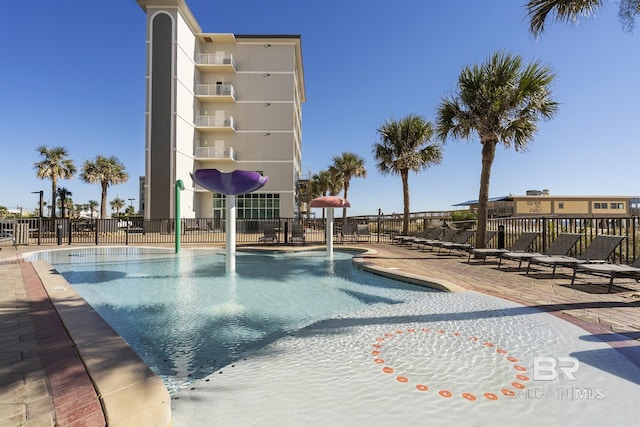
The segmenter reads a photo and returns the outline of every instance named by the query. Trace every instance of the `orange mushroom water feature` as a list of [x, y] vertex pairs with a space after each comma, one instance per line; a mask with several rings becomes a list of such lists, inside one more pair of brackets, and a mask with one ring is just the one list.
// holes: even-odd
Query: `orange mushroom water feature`
[[326, 234], [327, 254], [331, 257], [333, 254], [333, 248], [334, 208], [347, 208], [351, 207], [350, 202], [346, 199], [336, 196], [323, 196], [312, 200], [310, 203], [310, 208], [325, 208], [327, 211], [325, 228]]

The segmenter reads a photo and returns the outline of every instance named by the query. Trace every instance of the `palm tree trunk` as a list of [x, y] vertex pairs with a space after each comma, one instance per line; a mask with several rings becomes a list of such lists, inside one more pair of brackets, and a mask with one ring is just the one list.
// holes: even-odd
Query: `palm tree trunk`
[[106, 216], [107, 198], [107, 187], [106, 183], [102, 183], [101, 186], [101, 211], [100, 218], [105, 220]]
[[400, 172], [402, 184], [403, 192], [403, 204], [404, 208], [403, 223], [403, 228], [402, 235], [408, 235], [409, 224], [410, 208], [410, 197], [408, 181], [408, 177], [409, 171], [406, 169], [401, 169]]
[[57, 179], [56, 175], [52, 175], [51, 180], [52, 178], [52, 196], [51, 200], [52, 200], [51, 206], [52, 208], [51, 217], [54, 218], [56, 217], [56, 201]]
[[483, 146], [482, 151], [482, 165], [478, 203], [478, 217], [477, 236], [476, 247], [481, 248], [485, 247], [487, 219], [487, 211], [489, 191], [491, 170], [492, 164], [494, 160], [497, 141], [492, 141], [486, 140], [482, 142]]
[[[347, 197], [349, 185], [349, 183], [350, 182], [346, 181], [344, 183], [344, 196], [345, 200], [348, 200]], [[343, 225], [346, 223], [347, 209], [348, 208], [343, 208]]]

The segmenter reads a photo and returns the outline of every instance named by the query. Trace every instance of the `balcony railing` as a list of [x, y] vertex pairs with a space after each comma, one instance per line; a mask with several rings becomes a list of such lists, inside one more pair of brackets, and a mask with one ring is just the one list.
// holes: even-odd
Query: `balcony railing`
[[195, 123], [196, 127], [205, 128], [216, 128], [222, 130], [235, 131], [235, 119], [231, 116], [222, 117], [218, 116], [196, 116]]
[[195, 151], [195, 155], [196, 159], [223, 160], [235, 161], [235, 150], [231, 147], [197, 147]]
[[230, 84], [197, 84], [196, 87], [196, 96], [203, 97], [214, 97], [229, 98], [230, 102], [231, 100], [235, 101], [236, 97], [235, 88]]
[[219, 53], [199, 53], [195, 55], [195, 60], [197, 65], [223, 66], [223, 68], [228, 68], [235, 71], [236, 66], [235, 61], [231, 53]]

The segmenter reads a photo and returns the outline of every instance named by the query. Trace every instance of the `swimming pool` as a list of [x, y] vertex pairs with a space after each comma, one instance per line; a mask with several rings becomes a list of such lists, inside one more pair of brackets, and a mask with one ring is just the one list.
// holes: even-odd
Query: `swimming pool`
[[185, 249], [177, 256], [165, 250], [132, 248], [95, 248], [80, 250], [62, 250], [33, 255], [51, 263], [87, 302], [116, 330], [173, 392], [280, 338], [321, 320], [358, 311], [370, 305], [399, 303], [403, 300], [435, 291], [373, 276], [352, 267], [350, 253], [336, 253], [331, 261], [320, 251], [297, 252], [286, 255], [282, 253], [239, 253], [236, 274], [226, 274], [223, 253], [210, 250]]
[[[473, 292], [452, 293], [438, 292], [385, 279], [353, 269], [349, 254], [336, 254], [335, 262], [328, 261], [322, 252], [279, 254], [239, 254], [237, 275], [225, 276], [223, 257], [208, 250], [188, 250], [178, 256], [157, 250], [95, 248], [90, 251], [59, 251], [37, 256], [50, 261], [105, 319], [125, 319], [122, 330], [112, 325], [162, 378], [171, 390], [175, 425], [236, 425], [355, 425], [371, 423], [378, 425], [590, 425], [603, 422], [632, 426], [640, 415], [635, 396], [640, 395], [640, 372], [635, 365], [583, 330], [546, 313]], [[97, 288], [109, 288], [116, 295], [101, 295]], [[224, 355], [217, 346], [224, 341], [230, 353]], [[186, 303], [188, 308], [168, 309], [176, 303]]]

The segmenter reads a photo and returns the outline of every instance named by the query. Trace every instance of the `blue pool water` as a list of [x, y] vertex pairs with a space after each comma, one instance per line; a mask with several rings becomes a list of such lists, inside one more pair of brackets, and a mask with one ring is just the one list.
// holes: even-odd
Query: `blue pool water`
[[[210, 425], [213, 419], [219, 425], [374, 425], [394, 427], [398, 425], [532, 425], [637, 425], [640, 414], [636, 396], [640, 395], [640, 369], [616, 351], [581, 328], [536, 309], [474, 292], [446, 293], [390, 280], [353, 268], [350, 253], [337, 252], [331, 261], [324, 252], [272, 253], [238, 253], [236, 275], [226, 275], [222, 251], [186, 248], [179, 254], [159, 249], [101, 247], [30, 254], [30, 258], [48, 260], [164, 381], [172, 396], [172, 413], [176, 427]], [[559, 364], [570, 362], [574, 375], [536, 376], [536, 360], [542, 359]]]
[[363, 272], [352, 265], [352, 253], [336, 252], [332, 260], [327, 257], [325, 252], [313, 251], [290, 253], [237, 253], [237, 273], [226, 274], [223, 254], [215, 250], [184, 249], [177, 255], [167, 250], [138, 248], [93, 248], [53, 251], [34, 254], [32, 259], [44, 259], [53, 265], [85, 300], [118, 332], [163, 381], [172, 392], [212, 373], [283, 337], [322, 320], [356, 313], [372, 306], [391, 306], [437, 292]]

